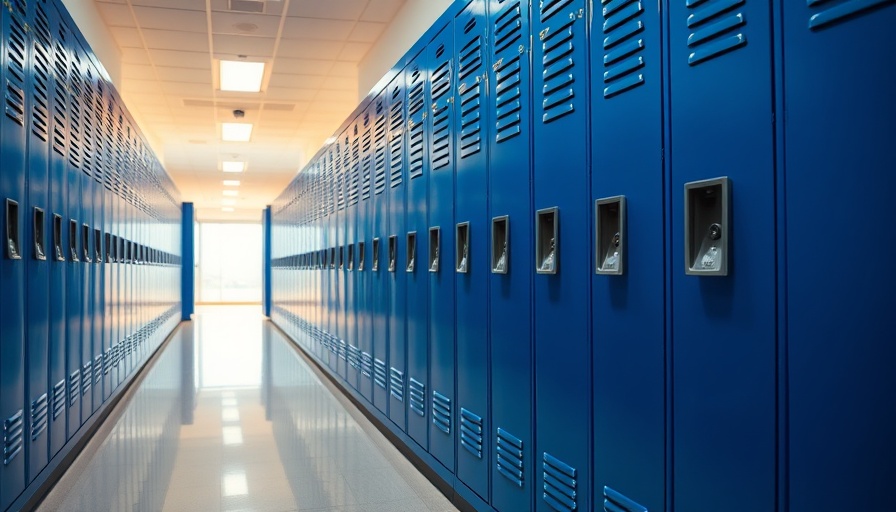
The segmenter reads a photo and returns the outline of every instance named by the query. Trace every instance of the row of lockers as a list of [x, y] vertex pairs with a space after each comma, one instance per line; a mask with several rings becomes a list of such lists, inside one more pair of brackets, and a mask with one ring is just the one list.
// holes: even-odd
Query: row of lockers
[[0, 468], [0, 510], [23, 505], [49, 475], [49, 468], [69, 452], [86, 430], [82, 427], [96, 417], [180, 320], [180, 206], [177, 190], [137, 130], [117, 94], [60, 2], [52, 0], [11, 0], [2, 11], [2, 70], [4, 114], [0, 120], [0, 196], [4, 245], [0, 268], [3, 305], [0, 309], [0, 418], [3, 422], [3, 464]]
[[896, 392], [893, 299], [896, 272], [885, 257], [896, 248], [892, 220], [896, 177], [888, 144], [896, 130], [896, 58], [888, 34], [896, 19], [893, 1], [834, 0], [805, 2], [704, 0], [667, 2], [555, 0], [459, 1], [408, 53], [272, 205], [272, 318], [465, 499], [480, 508], [504, 510], [715, 511], [881, 509], [894, 500], [896, 410], [886, 400]]

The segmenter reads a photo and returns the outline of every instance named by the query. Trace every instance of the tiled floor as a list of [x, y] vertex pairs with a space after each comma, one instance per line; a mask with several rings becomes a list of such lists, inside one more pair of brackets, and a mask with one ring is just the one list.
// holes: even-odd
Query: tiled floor
[[283, 337], [262, 319], [258, 306], [200, 307], [192, 324], [172, 340], [111, 429], [100, 432], [41, 506], [41, 510], [92, 511], [104, 510], [227, 511], [292, 511], [411, 512], [456, 510], [446, 498], [401, 455], [355, 408], [333, 395]]

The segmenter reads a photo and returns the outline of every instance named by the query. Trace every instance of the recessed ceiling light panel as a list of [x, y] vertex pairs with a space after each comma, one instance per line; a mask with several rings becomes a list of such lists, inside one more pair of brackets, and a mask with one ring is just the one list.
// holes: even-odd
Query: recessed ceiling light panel
[[223, 180], [223, 185], [226, 186], [238, 186], [240, 185], [240, 181], [238, 180]]
[[248, 142], [251, 138], [251, 136], [253, 125], [248, 123], [222, 123], [222, 140], [229, 142]]
[[223, 193], [224, 196], [233, 197], [237, 197], [238, 195], [238, 191], [234, 190], [224, 190]]
[[260, 92], [264, 73], [265, 64], [262, 62], [256, 62], [234, 61], [222, 60], [220, 63], [220, 91], [247, 92], [251, 92], [256, 93]]
[[223, 172], [228, 173], [242, 173], [245, 169], [245, 162], [239, 161], [222, 161], [222, 168]]

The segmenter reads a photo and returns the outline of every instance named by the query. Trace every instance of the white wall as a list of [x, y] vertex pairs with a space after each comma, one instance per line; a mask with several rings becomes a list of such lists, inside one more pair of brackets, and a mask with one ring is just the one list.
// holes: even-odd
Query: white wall
[[111, 33], [106, 26], [93, 0], [62, 0], [63, 4], [69, 12], [90, 46], [118, 89], [121, 90], [121, 53]]
[[452, 4], [454, 0], [407, 0], [393, 20], [358, 66], [359, 96], [359, 102], [363, 100], [377, 83], [438, 18]]

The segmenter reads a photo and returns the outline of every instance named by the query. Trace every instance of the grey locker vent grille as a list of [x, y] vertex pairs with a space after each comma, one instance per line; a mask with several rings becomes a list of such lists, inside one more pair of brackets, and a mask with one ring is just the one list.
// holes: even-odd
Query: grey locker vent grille
[[[69, 375], [69, 406], [73, 406], [77, 401], [80, 395], [82, 383], [81, 378], [81, 371], [82, 370], [78, 369]], [[89, 370], [86, 374], [89, 375]]]
[[104, 375], [108, 374], [111, 368], [112, 364], [112, 359], [111, 361], [112, 353], [111, 348], [105, 351], [102, 357], [102, 361], [103, 373]]
[[393, 88], [389, 115], [390, 173], [390, 186], [394, 188], [398, 187], [402, 182], [403, 149], [404, 139], [404, 114], [401, 87], [397, 86]]
[[404, 388], [403, 373], [392, 366], [390, 369], [390, 395], [400, 402], [403, 402], [404, 394]]
[[66, 382], [64, 378], [53, 386], [53, 397], [52, 401], [53, 405], [53, 417], [54, 421], [65, 409], [66, 405]]
[[542, 0], [540, 3], [540, 14], [542, 23], [546, 21], [558, 13], [562, 9], [573, 2], [571, 0]]
[[477, 415], [464, 408], [461, 408], [461, 426], [460, 435], [461, 445], [470, 453], [479, 459], [482, 459], [483, 435], [483, 418]]
[[[498, 15], [494, 24], [493, 67], [495, 86], [495, 140], [500, 143], [521, 133], [521, 107], [522, 109], [520, 82], [522, 45], [522, 24], [521, 9], [518, 3], [513, 2], [506, 7], [503, 13]], [[520, 45], [518, 50], [514, 45]]]
[[361, 356], [361, 371], [362, 375], [369, 378], [372, 377], [373, 367], [373, 363], [371, 355], [367, 352], [363, 352]]
[[524, 486], [524, 462], [523, 441], [501, 428], [497, 428], [496, 455], [496, 466], [499, 473], [521, 488]]
[[630, 499], [618, 492], [606, 486], [603, 488], [604, 506], [604, 512], [648, 512], [648, 509]]
[[426, 385], [410, 377], [409, 382], [410, 399], [409, 404], [410, 408], [413, 412], [422, 417], [425, 416], [425, 386]]
[[451, 61], [445, 60], [437, 67], [432, 76], [432, 98], [433, 104], [431, 152], [430, 157], [433, 171], [443, 168], [451, 164], [450, 102], [451, 88], [452, 81], [451, 76]]
[[49, 140], [49, 106], [48, 87], [50, 70], [48, 50], [40, 39], [36, 38], [32, 40], [34, 51], [32, 55], [33, 85], [31, 127], [33, 133], [45, 142]]
[[44, 393], [36, 400], [31, 403], [31, 439], [36, 440], [47, 427], [48, 421], [48, 409], [49, 405], [47, 393]]
[[687, 43], [691, 51], [688, 57], [688, 63], [693, 66], [742, 47], [746, 45], [747, 41], [746, 37], [742, 31], [742, 27], [746, 24], [744, 14], [738, 11], [738, 7], [744, 4], [746, 0], [688, 0], [687, 5], [691, 10], [687, 20], [687, 26], [691, 31]]
[[562, 20], [557, 26], [550, 26], [544, 29], [540, 34], [543, 52], [542, 65], [542, 73], [544, 84], [541, 92], [542, 98], [543, 122], [548, 123], [571, 113], [575, 110], [575, 97], [572, 85], [575, 79], [575, 68], [576, 64], [572, 56], [574, 50], [573, 42], [575, 18], [571, 17]]
[[8, 74], [5, 95], [5, 114], [21, 126], [25, 126], [25, 105], [24, 82], [25, 75], [24, 70], [26, 45], [26, 41], [23, 27], [17, 16], [10, 16], [10, 33], [6, 41], [7, 65]]
[[8, 465], [22, 449], [24, 442], [23, 438], [24, 418], [24, 410], [19, 410], [18, 412], [4, 421], [4, 465]]
[[93, 373], [94, 377], [93, 381], [95, 385], [99, 385], [105, 373], [104, 364], [105, 359], [103, 354], [98, 354], [95, 358], [93, 364]]
[[336, 340], [338, 344], [338, 357], [344, 361], [346, 360], [346, 349], [347, 345], [345, 341], [341, 340]]
[[563, 512], [577, 510], [577, 473], [575, 469], [544, 451], [543, 458], [543, 471], [544, 487], [543, 500], [555, 510]]
[[374, 381], [380, 388], [387, 389], [386, 374], [386, 367], [385, 362], [378, 359], [374, 359]]
[[432, 407], [432, 422], [442, 432], [450, 435], [451, 431], [451, 399], [433, 390]]
[[641, 1], [603, 0], [604, 7], [602, 11], [604, 19], [603, 28], [604, 68], [603, 79], [606, 86], [603, 92], [604, 97], [609, 98], [630, 90], [644, 83], [644, 75], [640, 71], [645, 65], [642, 54], [644, 47], [644, 40], [635, 36], [643, 32], [644, 27], [641, 19], [644, 11]]
[[348, 344], [347, 349], [348, 351], [347, 356], [348, 364], [356, 370], [360, 370], [360, 352], [358, 348]]
[[835, 22], [848, 19], [866, 12], [877, 7], [893, 2], [893, 0], [848, 0], [833, 6], [825, 5], [833, 3], [831, 0], [807, 0], [808, 6], [812, 8], [820, 7], [824, 9], [811, 15], [808, 24], [810, 29], [815, 30]]
[[459, 80], [465, 80], [475, 73], [471, 82], [466, 82], [460, 86], [460, 103], [461, 116], [460, 139], [460, 158], [465, 158], [477, 153], [481, 150], [481, 107], [484, 70], [482, 44], [482, 36], [477, 36], [467, 43], [460, 53], [458, 75]]

